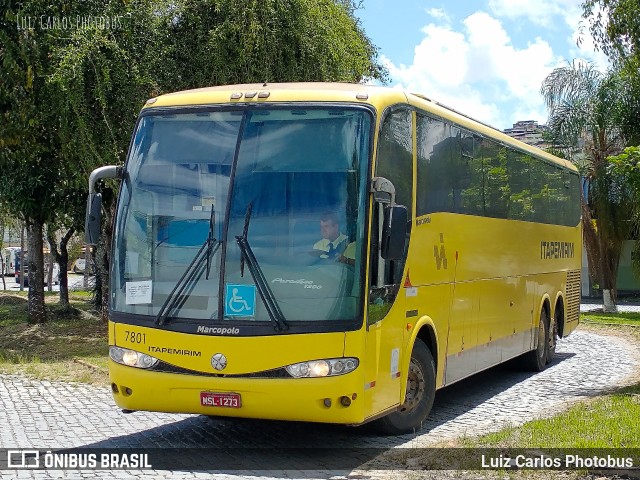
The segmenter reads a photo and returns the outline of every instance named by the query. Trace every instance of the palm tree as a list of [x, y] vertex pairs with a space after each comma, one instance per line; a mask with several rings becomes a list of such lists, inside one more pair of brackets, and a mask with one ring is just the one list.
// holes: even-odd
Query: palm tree
[[567, 66], [555, 69], [543, 81], [541, 91], [549, 112], [548, 124], [554, 141], [579, 168], [588, 185], [588, 198], [582, 198], [583, 233], [591, 277], [597, 280], [603, 291], [604, 311], [616, 311], [616, 277], [623, 242], [630, 237], [630, 195], [626, 195], [626, 183], [610, 171], [607, 157], [620, 153], [625, 146], [625, 139], [622, 132], [623, 114], [628, 105], [628, 91], [617, 72], [602, 73], [589, 63], [575, 61]]

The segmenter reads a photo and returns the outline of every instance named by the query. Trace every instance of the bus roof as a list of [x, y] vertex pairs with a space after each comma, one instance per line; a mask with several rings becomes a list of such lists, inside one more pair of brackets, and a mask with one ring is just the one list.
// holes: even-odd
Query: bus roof
[[421, 94], [411, 93], [398, 89], [386, 87], [347, 83], [307, 82], [305, 83], [262, 83], [216, 86], [189, 90], [165, 94], [147, 101], [144, 108], [225, 104], [243, 104], [289, 102], [328, 102], [372, 105], [381, 113], [388, 106], [396, 104], [407, 104], [459, 125], [466, 129], [541, 158], [547, 161], [575, 172], [576, 168], [571, 162], [557, 157], [542, 150], [519, 141], [491, 126], [444, 105]]
[[[383, 87], [346, 83], [306, 82], [308, 83], [265, 83], [232, 85], [208, 87], [166, 94], [151, 100], [154, 104], [147, 102], [147, 106], [167, 106], [213, 104], [236, 103], [244, 104], [249, 103], [293, 102], [310, 101], [341, 102], [346, 101], [350, 102], [375, 104], [377, 100], [389, 97], [390, 93], [401, 102], [407, 102], [406, 94], [400, 90], [395, 90]], [[232, 97], [235, 93], [237, 97]]]

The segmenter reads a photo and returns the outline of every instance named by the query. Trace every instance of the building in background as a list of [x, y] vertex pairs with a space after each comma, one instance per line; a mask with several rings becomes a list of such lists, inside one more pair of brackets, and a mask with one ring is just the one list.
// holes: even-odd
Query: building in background
[[504, 133], [524, 143], [543, 149], [547, 148], [552, 145], [546, 141], [543, 137], [548, 128], [546, 125], [540, 125], [536, 120], [527, 120], [523, 121], [519, 121], [514, 124], [512, 128], [505, 129]]
[[3, 232], [2, 247], [20, 246], [20, 229], [18, 226], [10, 225], [5, 225], [4, 228], [0, 228], [0, 232], [4, 231]]

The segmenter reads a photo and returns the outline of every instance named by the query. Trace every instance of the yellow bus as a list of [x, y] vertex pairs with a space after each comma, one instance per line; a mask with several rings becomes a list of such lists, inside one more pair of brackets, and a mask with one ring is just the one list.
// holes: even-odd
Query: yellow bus
[[436, 390], [519, 355], [527, 367], [540, 372], [553, 358], [557, 338], [567, 336], [578, 324], [581, 256], [580, 181], [574, 166], [422, 96], [391, 89], [353, 84], [306, 83], [238, 85], [198, 89], [159, 96], [148, 101], [139, 116], [125, 166], [100, 167], [90, 176], [87, 221], [88, 244], [97, 242], [101, 198], [95, 183], [102, 178], [122, 178], [114, 227], [110, 276], [109, 371], [115, 403], [126, 411], [140, 410], [358, 425], [375, 419], [385, 432], [400, 433], [418, 430], [430, 412]]

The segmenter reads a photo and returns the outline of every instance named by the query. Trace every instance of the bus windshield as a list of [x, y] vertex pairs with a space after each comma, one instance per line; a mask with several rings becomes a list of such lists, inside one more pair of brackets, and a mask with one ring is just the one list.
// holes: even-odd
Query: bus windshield
[[283, 108], [208, 109], [168, 109], [142, 114], [134, 137], [118, 204], [111, 277], [111, 310], [163, 319], [160, 323], [189, 319], [223, 322], [274, 322], [281, 327], [299, 322], [354, 321], [360, 316], [363, 286], [359, 273], [362, 269], [367, 177], [370, 153], [371, 115], [367, 109], [352, 107], [290, 106]]

